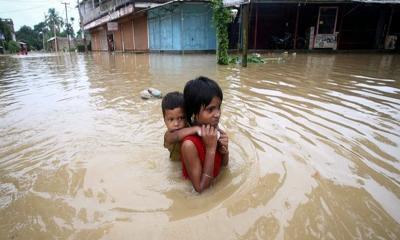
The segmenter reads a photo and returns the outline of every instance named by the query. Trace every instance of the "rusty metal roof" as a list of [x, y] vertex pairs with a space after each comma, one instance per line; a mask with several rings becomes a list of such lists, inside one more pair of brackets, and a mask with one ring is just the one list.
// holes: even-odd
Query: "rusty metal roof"
[[400, 4], [400, 0], [250, 0], [251, 2], [262, 3], [371, 3], [390, 4]]
[[384, 4], [382, 3], [393, 4], [400, 4], [400, 0], [353, 0], [353, 2], [358, 2], [373, 3], [380, 3]]

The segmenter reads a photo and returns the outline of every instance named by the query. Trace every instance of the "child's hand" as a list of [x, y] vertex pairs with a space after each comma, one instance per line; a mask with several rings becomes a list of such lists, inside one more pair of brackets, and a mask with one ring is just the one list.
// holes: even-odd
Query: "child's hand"
[[[196, 130], [197, 135], [201, 137], [202, 136], [201, 133], [201, 127], [197, 126], [194, 127], [198, 130]], [[220, 137], [220, 133], [216, 127], [217, 131], [216, 129], [217, 139], [217, 141]]]
[[219, 131], [215, 128], [209, 125], [202, 125], [201, 130], [201, 136], [206, 148], [206, 150], [215, 151], [217, 147], [217, 133], [215, 132]]
[[229, 152], [228, 146], [229, 142], [229, 139], [227, 135], [223, 130], [219, 129], [220, 134], [220, 138], [218, 140], [218, 151], [223, 155], [228, 154]]
[[202, 133], [202, 128], [199, 126], [194, 126], [196, 130], [197, 135], [201, 137], [202, 136], [201, 131]]

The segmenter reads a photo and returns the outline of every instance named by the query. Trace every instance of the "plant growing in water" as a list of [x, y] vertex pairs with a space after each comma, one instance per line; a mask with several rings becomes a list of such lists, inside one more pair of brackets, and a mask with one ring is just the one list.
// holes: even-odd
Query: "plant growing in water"
[[231, 21], [231, 17], [228, 9], [223, 7], [223, 1], [221, 0], [212, 0], [213, 16], [213, 22], [216, 29], [217, 41], [217, 58], [218, 64], [225, 65], [229, 64], [228, 49], [228, 43], [229, 45], [228, 35], [227, 24]]
[[[266, 63], [266, 60], [268, 60], [264, 58], [259, 54], [255, 53], [247, 56], [247, 61], [250, 63]], [[240, 62], [241, 61], [239, 56], [229, 56], [229, 63], [233, 63], [235, 64]]]

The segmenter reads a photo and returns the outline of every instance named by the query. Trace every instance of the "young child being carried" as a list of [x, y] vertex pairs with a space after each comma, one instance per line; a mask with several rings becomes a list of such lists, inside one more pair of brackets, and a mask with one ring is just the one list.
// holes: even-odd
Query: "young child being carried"
[[170, 159], [173, 161], [180, 161], [180, 155], [181, 141], [187, 136], [201, 133], [201, 127], [199, 126], [188, 127], [185, 114], [184, 107], [184, 101], [183, 94], [179, 92], [175, 91], [167, 94], [163, 97], [162, 104], [162, 109], [164, 121], [167, 128], [167, 130], [164, 136], [164, 147], [168, 149], [170, 153]]

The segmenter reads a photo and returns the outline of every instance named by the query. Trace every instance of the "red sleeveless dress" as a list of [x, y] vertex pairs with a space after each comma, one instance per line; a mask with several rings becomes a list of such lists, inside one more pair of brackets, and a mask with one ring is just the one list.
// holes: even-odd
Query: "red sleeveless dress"
[[[201, 164], [203, 166], [205, 160], [206, 150], [205, 146], [201, 138], [197, 135], [189, 135], [184, 138], [182, 142], [186, 140], [192, 141], [197, 150], [199, 158], [200, 158]], [[216, 151], [214, 164], [213, 177], [217, 177], [219, 173], [221, 168], [222, 157], [221, 154], [217, 151]], [[185, 166], [184, 160], [182, 154], [182, 150], [181, 152], [182, 172], [183, 177], [186, 179], [190, 178], [189, 177], [188, 173]]]

